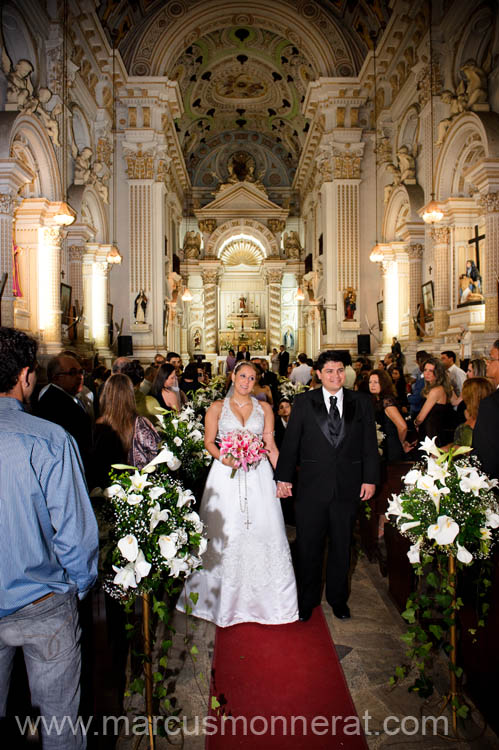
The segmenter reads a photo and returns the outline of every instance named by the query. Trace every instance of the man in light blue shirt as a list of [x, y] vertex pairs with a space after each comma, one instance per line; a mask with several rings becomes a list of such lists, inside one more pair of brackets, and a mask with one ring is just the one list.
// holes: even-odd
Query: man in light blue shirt
[[[2, 518], [2, 544], [0, 548], [0, 718], [5, 716], [13, 658], [17, 647], [22, 647], [29, 679], [32, 704], [46, 720], [40, 724], [44, 748], [66, 750], [86, 748], [86, 741], [79, 728], [73, 733], [66, 717], [76, 722], [79, 706], [81, 661], [79, 640], [80, 636], [76, 597], [83, 598], [97, 579], [98, 531], [82, 471], [81, 460], [74, 439], [60, 426], [26, 413], [22, 404], [28, 403], [36, 382], [36, 342], [25, 334], [12, 328], [0, 327], [0, 511]], [[47, 729], [54, 717], [63, 724], [62, 732]]]

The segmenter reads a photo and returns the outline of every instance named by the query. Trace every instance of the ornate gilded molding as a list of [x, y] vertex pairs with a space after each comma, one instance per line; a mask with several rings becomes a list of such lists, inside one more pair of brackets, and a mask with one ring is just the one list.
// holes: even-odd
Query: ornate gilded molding
[[144, 152], [140, 148], [135, 152], [124, 148], [124, 153], [127, 166], [127, 175], [128, 179], [155, 179], [154, 166], [154, 154], [152, 150], [148, 150]]
[[211, 235], [215, 230], [217, 226], [217, 222], [216, 219], [202, 219], [198, 221], [198, 225], [200, 230], [203, 234], [207, 234]]
[[5, 214], [12, 216], [17, 206], [19, 199], [12, 193], [0, 193], [0, 213]]
[[267, 225], [271, 231], [275, 234], [283, 232], [286, 224], [285, 220], [277, 219], [270, 219], [267, 221]]
[[407, 253], [411, 261], [412, 260], [419, 260], [423, 258], [423, 245], [420, 243], [416, 243], [414, 244], [410, 244], [407, 249]]
[[495, 213], [499, 212], [499, 192], [491, 192], [486, 194], [482, 194], [478, 200], [478, 202], [484, 213]]
[[432, 239], [435, 244], [447, 244], [448, 242], [450, 232], [449, 227], [445, 226], [439, 227], [434, 226], [431, 230], [431, 235]]
[[272, 270], [268, 269], [266, 273], [266, 278], [269, 285], [275, 284], [280, 285], [282, 281], [282, 277], [283, 275], [282, 271], [278, 270]]
[[204, 286], [211, 285], [216, 285], [218, 277], [218, 269], [216, 270], [203, 270], [201, 274]]

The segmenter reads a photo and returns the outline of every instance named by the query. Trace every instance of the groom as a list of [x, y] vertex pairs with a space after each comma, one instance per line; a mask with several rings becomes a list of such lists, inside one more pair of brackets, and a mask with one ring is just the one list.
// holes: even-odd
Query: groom
[[296, 498], [296, 518], [298, 565], [298, 599], [301, 621], [309, 620], [314, 607], [320, 604], [324, 544], [327, 536], [329, 541], [326, 581], [326, 596], [335, 616], [341, 619], [350, 618], [350, 612], [347, 603], [351, 537], [360, 499], [366, 501], [373, 496], [379, 477], [379, 463], [374, 414], [369, 395], [344, 389], [345, 373], [342, 353], [329, 350], [320, 354], [316, 364], [316, 371], [323, 387], [304, 392], [295, 398], [275, 471], [278, 497], [289, 497], [292, 492], [291, 480], [296, 466], [300, 466]]

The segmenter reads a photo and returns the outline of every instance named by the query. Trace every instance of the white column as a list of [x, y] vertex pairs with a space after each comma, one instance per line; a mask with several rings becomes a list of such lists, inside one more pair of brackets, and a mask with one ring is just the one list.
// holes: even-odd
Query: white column
[[108, 321], [108, 314], [107, 310], [108, 300], [108, 281], [109, 265], [106, 260], [112, 245], [102, 245], [94, 243], [87, 243], [83, 259], [83, 283], [85, 318], [85, 333], [89, 341], [93, 342], [99, 354], [104, 358], [111, 358], [113, 353], [109, 350]]
[[483, 292], [485, 300], [485, 333], [497, 332], [498, 326], [498, 288], [497, 281], [499, 277], [499, 192], [489, 192], [480, 196], [480, 202], [485, 213], [485, 261], [481, 270], [483, 282]]
[[14, 327], [14, 302], [15, 298], [13, 292], [13, 261], [12, 250], [13, 228], [13, 216], [17, 201], [17, 197], [11, 192], [0, 194], [0, 284], [4, 273], [8, 274], [1, 301], [1, 316], [0, 314], [1, 325], [10, 327]]
[[282, 271], [273, 269], [267, 271], [268, 309], [267, 322], [268, 320], [268, 332], [267, 347], [270, 352], [273, 347], [279, 349], [281, 342], [281, 293]]
[[385, 250], [382, 263], [383, 281], [383, 345], [391, 344], [392, 336], [399, 336], [399, 282], [397, 270], [397, 263], [393, 255]]
[[333, 183], [327, 181], [322, 184], [321, 191], [321, 198], [322, 202], [321, 209], [323, 244], [322, 266], [323, 270], [323, 281], [322, 285], [323, 295], [323, 303], [325, 310], [327, 329], [327, 334], [321, 333], [321, 349], [334, 348], [336, 342], [337, 320], [337, 266], [336, 239], [336, 230], [337, 226], [335, 204], [335, 193]]
[[61, 351], [61, 308], [60, 291], [61, 269], [61, 246], [62, 240], [60, 226], [43, 226], [38, 229], [38, 319], [39, 329], [42, 334], [47, 354], [53, 355]]
[[414, 341], [418, 340], [418, 334], [412, 322], [417, 314], [418, 305], [421, 301], [422, 268], [423, 246], [419, 243], [413, 243], [408, 246], [409, 268], [409, 307], [410, 311], [409, 332], [409, 340]]
[[445, 226], [438, 227], [434, 226], [431, 233], [434, 244], [434, 264], [435, 268], [434, 287], [434, 293], [435, 297], [434, 306], [434, 335], [437, 336], [442, 334], [447, 331], [449, 322], [450, 293], [449, 270], [449, 228]]

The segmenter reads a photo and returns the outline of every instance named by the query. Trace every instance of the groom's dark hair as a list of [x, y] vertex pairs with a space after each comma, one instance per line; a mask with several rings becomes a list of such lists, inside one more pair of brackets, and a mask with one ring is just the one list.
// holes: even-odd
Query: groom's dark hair
[[339, 362], [345, 366], [345, 354], [343, 351], [327, 350], [320, 354], [317, 360], [315, 369], [321, 372], [326, 363], [331, 362]]

